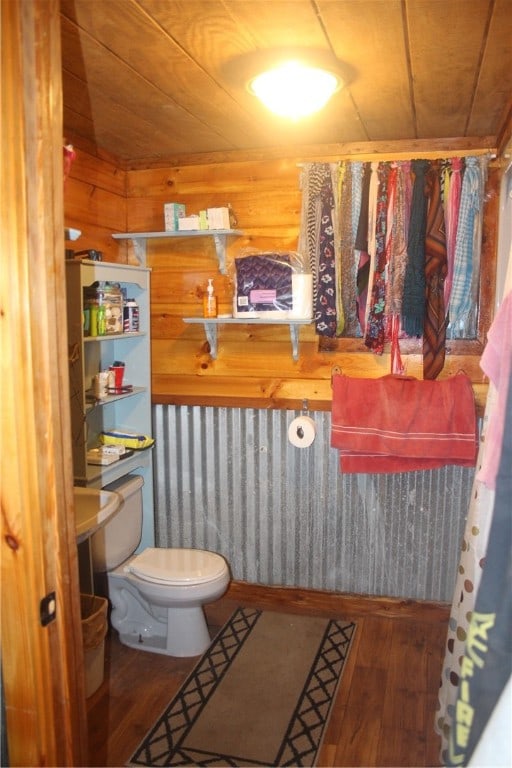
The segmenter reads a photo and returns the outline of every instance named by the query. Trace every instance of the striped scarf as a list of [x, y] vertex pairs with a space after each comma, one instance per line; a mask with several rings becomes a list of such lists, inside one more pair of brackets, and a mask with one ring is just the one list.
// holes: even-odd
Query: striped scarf
[[444, 287], [444, 301], [447, 314], [450, 301], [453, 278], [455, 251], [457, 233], [464, 162], [461, 158], [451, 158], [451, 173], [444, 171], [448, 178], [445, 187], [445, 197], [444, 201], [446, 225], [447, 271]]
[[483, 189], [483, 181], [477, 157], [467, 157], [464, 178], [462, 184], [458, 224], [455, 248], [453, 271], [453, 279], [449, 307], [450, 326], [454, 334], [462, 333], [472, 307], [473, 301], [471, 289], [473, 273], [473, 256], [475, 225], [475, 219], [481, 204]]

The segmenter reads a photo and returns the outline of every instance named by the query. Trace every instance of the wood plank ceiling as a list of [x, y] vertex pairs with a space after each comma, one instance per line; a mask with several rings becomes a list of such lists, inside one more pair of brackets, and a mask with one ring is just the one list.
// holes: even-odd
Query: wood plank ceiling
[[[512, 0], [61, 0], [64, 135], [116, 156], [127, 167], [183, 161], [198, 154], [203, 160], [264, 155], [277, 151], [296, 152], [305, 147], [349, 145], [383, 147], [426, 139], [434, 145], [449, 145], [501, 149], [510, 139], [512, 79]], [[293, 125], [269, 115], [245, 89], [249, 57], [282, 47], [316, 49], [336, 58], [344, 68], [347, 82], [320, 114]]]

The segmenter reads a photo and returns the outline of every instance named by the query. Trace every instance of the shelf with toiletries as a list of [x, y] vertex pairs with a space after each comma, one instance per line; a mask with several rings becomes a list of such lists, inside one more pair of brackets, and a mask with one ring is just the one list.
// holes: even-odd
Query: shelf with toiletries
[[[119, 452], [114, 459], [99, 451], [99, 459], [105, 463], [93, 463], [90, 452], [100, 448], [103, 434], [109, 430], [120, 429], [136, 434], [151, 435], [150, 329], [149, 324], [149, 286], [150, 270], [143, 267], [84, 259], [80, 261], [66, 261], [67, 306], [73, 463], [75, 484], [100, 488], [133, 471], [151, 474], [151, 450]], [[137, 330], [125, 324], [134, 316], [132, 309], [128, 314], [124, 311], [127, 306], [136, 308]], [[102, 305], [106, 310], [105, 326], [100, 325], [98, 309]], [[148, 476], [145, 485], [152, 486], [152, 478]]]
[[133, 397], [147, 391], [146, 387], [140, 387], [130, 386], [128, 390], [127, 386], [124, 391], [117, 393], [112, 393], [108, 390], [106, 396], [100, 399], [96, 395], [93, 388], [86, 390], [85, 393], [86, 411], [96, 407], [102, 407], [123, 399]]
[[230, 324], [260, 325], [264, 324], [273, 325], [287, 325], [289, 327], [293, 361], [298, 359], [299, 329], [302, 326], [311, 324], [311, 319], [299, 319], [295, 320], [287, 318], [283, 319], [247, 318], [219, 317], [212, 318], [198, 317], [183, 318], [183, 322], [194, 324], [202, 324], [204, 328], [206, 337], [210, 347], [210, 355], [215, 360], [217, 356], [217, 329], [219, 325]]
[[242, 236], [244, 232], [234, 229], [221, 229], [215, 230], [189, 230], [156, 232], [122, 233], [117, 233], [112, 235], [113, 238], [119, 240], [131, 240], [133, 244], [135, 255], [140, 265], [145, 265], [147, 256], [146, 245], [148, 239], [191, 238], [203, 237], [213, 238], [213, 240], [219, 265], [219, 270], [222, 274], [226, 274], [226, 250], [228, 238]]

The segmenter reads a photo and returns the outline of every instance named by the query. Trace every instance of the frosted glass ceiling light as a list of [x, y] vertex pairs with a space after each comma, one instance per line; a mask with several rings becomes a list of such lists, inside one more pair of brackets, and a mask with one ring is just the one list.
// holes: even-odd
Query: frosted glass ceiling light
[[308, 116], [320, 110], [328, 101], [341, 84], [335, 74], [320, 68], [303, 64], [297, 61], [289, 61], [262, 73], [253, 78], [249, 85], [250, 90], [260, 99], [267, 108], [277, 115], [295, 120]]

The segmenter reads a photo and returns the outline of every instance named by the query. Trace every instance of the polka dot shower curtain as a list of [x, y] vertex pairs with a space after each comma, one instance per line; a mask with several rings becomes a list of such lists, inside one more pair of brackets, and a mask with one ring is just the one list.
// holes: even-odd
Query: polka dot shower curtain
[[489, 393], [486, 406], [476, 472], [462, 545], [449, 623], [445, 656], [442, 672], [441, 685], [435, 727], [441, 738], [441, 758], [443, 766], [448, 764], [448, 749], [450, 733], [454, 720], [460, 675], [461, 661], [463, 657], [469, 625], [482, 572], [482, 567], [486, 551], [493, 510], [495, 491], [489, 488], [477, 479], [484, 459], [485, 443], [485, 434], [494, 405], [496, 394], [494, 390]]
[[[503, 323], [509, 324], [512, 298], [512, 245], [509, 240], [504, 249], [508, 256], [508, 265], [503, 280], [501, 305], [489, 334], [489, 338], [502, 344], [500, 380], [497, 387], [491, 379], [484, 417], [477, 465], [463, 541], [450, 616], [435, 727], [441, 738], [441, 760], [443, 765], [468, 764], [458, 759], [451, 750], [457, 734], [464, 741], [463, 735], [457, 731], [456, 720], [457, 707], [460, 701], [459, 686], [461, 680], [463, 659], [467, 664], [468, 648], [466, 642], [482, 576], [493, 516], [496, 493], [491, 469], [496, 468], [496, 455], [501, 449], [495, 448], [501, 441], [496, 439], [497, 430], [503, 429], [503, 400], [509, 387], [512, 351], [510, 340], [510, 332]], [[510, 178], [506, 196], [509, 218], [512, 195], [512, 178]], [[469, 726], [470, 706], [462, 719]], [[485, 644], [483, 639], [478, 652], [483, 653]], [[481, 366], [488, 373], [487, 361]], [[475, 658], [475, 664], [482, 666]]]

